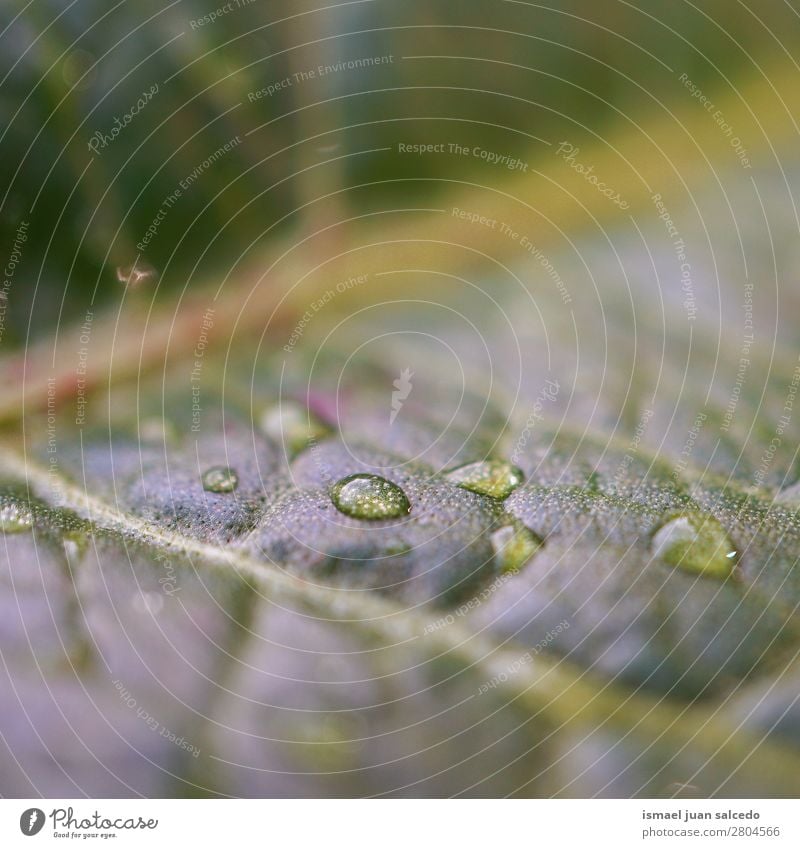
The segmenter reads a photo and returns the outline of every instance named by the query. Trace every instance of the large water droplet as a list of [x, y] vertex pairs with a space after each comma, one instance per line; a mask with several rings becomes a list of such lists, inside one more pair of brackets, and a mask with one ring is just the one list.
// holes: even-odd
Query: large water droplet
[[411, 507], [408, 499], [400, 487], [380, 476], [369, 474], [356, 474], [341, 479], [331, 489], [331, 500], [339, 511], [351, 517], [370, 520], [394, 518], [409, 514]]
[[265, 409], [260, 418], [259, 424], [263, 433], [277, 443], [285, 445], [292, 456], [296, 455], [311, 443], [319, 440], [329, 433], [329, 428], [308, 410], [291, 401], [283, 401]]
[[465, 465], [450, 472], [446, 475], [447, 479], [461, 487], [479, 494], [487, 495], [499, 499], [506, 499], [524, 480], [524, 474], [519, 468], [507, 462], [500, 460], [489, 460]]
[[507, 525], [493, 532], [490, 539], [494, 551], [495, 559], [500, 570], [505, 573], [519, 571], [538, 550], [542, 544], [542, 540], [527, 528], [521, 525]]
[[13, 500], [8, 500], [3, 497], [0, 501], [0, 530], [5, 533], [16, 533], [28, 531], [32, 528], [34, 521], [33, 513], [30, 507], [26, 504]]
[[215, 466], [205, 471], [202, 477], [203, 488], [207, 491], [217, 493], [230, 493], [236, 490], [239, 480], [237, 472], [232, 468], [225, 466]]
[[733, 573], [737, 554], [724, 528], [714, 517], [697, 513], [688, 513], [675, 516], [666, 521], [653, 535], [651, 547], [654, 555], [668, 565], [699, 575], [725, 579]]

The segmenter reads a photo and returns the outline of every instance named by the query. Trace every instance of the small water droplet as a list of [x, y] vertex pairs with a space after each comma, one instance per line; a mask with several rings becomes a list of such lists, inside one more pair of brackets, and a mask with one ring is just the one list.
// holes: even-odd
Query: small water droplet
[[74, 566], [80, 561], [82, 554], [81, 548], [78, 542], [72, 539], [64, 539], [63, 543], [65, 555], [71, 568]]
[[493, 532], [490, 540], [494, 551], [495, 559], [501, 572], [515, 572], [520, 570], [538, 550], [542, 544], [542, 540], [525, 526], [507, 525]]
[[463, 488], [479, 494], [487, 495], [499, 499], [506, 499], [524, 480], [524, 474], [519, 468], [502, 460], [488, 460], [465, 465], [450, 472], [446, 476], [448, 480]]
[[328, 435], [330, 429], [312, 413], [298, 404], [291, 401], [283, 401], [264, 410], [259, 421], [261, 431], [268, 437], [277, 443], [286, 446], [289, 454], [294, 456], [312, 443]]
[[158, 272], [154, 267], [140, 260], [132, 265], [124, 266], [118, 266], [116, 269], [116, 276], [118, 281], [132, 288], [139, 287], [144, 283], [158, 278]]
[[89, 538], [87, 534], [78, 530], [69, 530], [62, 535], [62, 542], [67, 562], [70, 568], [74, 568], [78, 565], [85, 555], [88, 549], [89, 543]]
[[215, 493], [230, 493], [236, 490], [239, 480], [238, 475], [234, 469], [224, 466], [215, 466], [205, 471], [202, 477], [203, 488], [207, 491]]
[[369, 474], [355, 474], [339, 480], [331, 489], [331, 500], [339, 511], [351, 517], [370, 520], [395, 518], [409, 514], [411, 507], [408, 499], [400, 487], [380, 476]]
[[34, 521], [33, 513], [31, 509], [28, 505], [12, 500], [3, 499], [0, 499], [0, 529], [5, 533], [18, 533], [27, 531], [32, 528]]
[[667, 520], [653, 535], [651, 548], [654, 555], [666, 564], [695, 574], [723, 579], [728, 577], [733, 573], [737, 554], [723, 526], [714, 517], [697, 513], [688, 513], [675, 516]]

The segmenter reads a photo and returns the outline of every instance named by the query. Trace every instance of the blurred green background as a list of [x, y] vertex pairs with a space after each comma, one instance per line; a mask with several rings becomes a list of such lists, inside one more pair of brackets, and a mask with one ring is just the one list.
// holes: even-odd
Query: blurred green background
[[[419, 204], [453, 189], [452, 180], [467, 179], [486, 164], [471, 156], [398, 154], [397, 143], [435, 143], [443, 136], [536, 163], [544, 141], [605, 135], [616, 122], [628, 127], [658, 111], [657, 102], [688, 104], [679, 70], [713, 96], [776, 55], [775, 38], [794, 39], [799, 21], [792, 3], [707, 0], [701, 3], [615, 0], [531, 3], [460, 0], [405, 3], [361, 0], [315, 8], [315, 3], [261, 0], [156, 2], [5, 0], [2, 13], [0, 173], [0, 246], [9, 256], [20, 220], [30, 221], [29, 236], [9, 304], [9, 322], [1, 345], [7, 350], [60, 319], [81, 317], [89, 304], [101, 305], [121, 296], [116, 271], [137, 259], [161, 272], [158, 291], [191, 286], [260, 255], [285, 234], [326, 223], [315, 197], [335, 191], [336, 216], [347, 217], [400, 200]], [[196, 168], [235, 138], [242, 139], [182, 191], [143, 250], [137, 248], [165, 201]], [[367, 59], [359, 66], [336, 69], [337, 63]], [[322, 65], [334, 66], [334, 72], [308, 74]], [[155, 92], [139, 109], [136, 104], [146, 91]], [[114, 138], [115, 119], [127, 125]]]

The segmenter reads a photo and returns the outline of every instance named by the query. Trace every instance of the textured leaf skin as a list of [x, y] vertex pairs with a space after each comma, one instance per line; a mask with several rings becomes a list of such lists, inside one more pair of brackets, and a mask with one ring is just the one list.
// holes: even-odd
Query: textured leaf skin
[[[209, 420], [199, 437], [177, 419], [167, 419], [166, 437], [142, 440], [121, 424], [108, 435], [61, 447], [61, 473], [77, 488], [155, 529], [156, 536], [96, 527], [81, 559], [66, 557], [62, 538], [92, 528], [71, 512], [38, 503], [34, 533], [5, 536], [9, 596], [19, 600], [25, 623], [10, 608], [6, 628], [17, 696], [29, 705], [39, 697], [41, 666], [59, 686], [59, 697], [36, 708], [53, 735], [26, 751], [40, 770], [26, 778], [11, 762], [4, 771], [8, 794], [23, 794], [34, 783], [55, 793], [75, 783], [90, 794], [388, 795], [666, 795], [690, 773], [708, 792], [792, 794], [797, 715], [789, 696], [798, 637], [795, 611], [800, 534], [794, 509], [686, 469], [681, 474], [643, 452], [626, 461], [627, 447], [542, 426], [525, 451], [518, 451], [515, 427], [494, 408], [473, 428], [477, 399], [468, 399], [463, 416], [441, 426], [421, 386], [414, 411], [395, 432], [367, 416], [339, 433], [334, 422], [303, 449], [267, 436], [258, 429], [259, 409], [275, 400], [267, 380], [263, 399]], [[736, 578], [712, 579], [669, 566], [652, 556], [651, 539], [662, 520], [677, 511], [716, 516], [737, 549]], [[760, 770], [713, 756], [712, 734], [681, 722], [702, 704], [715, 716], [791, 744], [768, 786]], [[331, 501], [331, 483], [354, 473], [376, 473], [401, 487], [412, 505], [408, 517], [363, 522], [338, 512]], [[454, 465], [512, 456], [526, 480], [503, 501], [468, 491], [446, 477]], [[161, 547], [159, 531], [253, 561], [297, 581], [289, 595], [231, 568], [206, 569], [202, 549]], [[490, 540], [495, 529], [518, 521], [544, 541], [518, 574], [503, 574]], [[524, 672], [562, 676], [557, 699], [536, 683], [499, 682], [509, 665], [526, 656]], [[235, 468], [241, 482], [231, 494], [206, 493], [200, 481], [205, 467], [221, 464]], [[506, 650], [506, 660], [468, 659], [463, 650], [473, 632]], [[75, 741], [100, 721], [93, 753], [117, 776], [113, 781]], [[674, 704], [657, 733], [643, 728], [640, 717]], [[392, 608], [412, 614], [412, 632], [391, 630]], [[45, 750], [62, 750], [64, 772], [45, 766]], [[613, 708], [589, 693], [620, 692]], [[704, 738], [709, 745], [696, 755], [686, 741]], [[389, 604], [370, 614], [369, 594]], [[438, 432], [443, 434], [434, 451], [419, 451]], [[335, 590], [329, 601], [314, 600], [327, 586]], [[47, 612], [55, 595], [61, 599], [55, 618]], [[138, 705], [132, 710], [120, 695], [120, 686]], [[9, 484], [10, 496], [24, 499], [24, 490]]]
[[[76, 432], [69, 403], [58, 409], [57, 466], [50, 474], [46, 418], [26, 417], [26, 444], [10, 430], [0, 452], [4, 497], [33, 503], [33, 530], [0, 536], [3, 655], [0, 730], [14, 744], [0, 752], [3, 795], [457, 795], [672, 796], [689, 783], [697, 796], [797, 796], [800, 792], [797, 605], [800, 538], [797, 492], [800, 415], [792, 416], [769, 463], [763, 461], [797, 366], [797, 327], [785, 320], [755, 345], [730, 428], [725, 421], [741, 348], [741, 292], [734, 250], [721, 252], [714, 277], [698, 243], [692, 244], [699, 305], [697, 325], [688, 326], [678, 290], [660, 287], [638, 233], [582, 243], [580, 257], [552, 255], [575, 297], [568, 310], [546, 278], [523, 292], [485, 271], [485, 287], [504, 304], [517, 333], [460, 290], [452, 301], [492, 339], [490, 374], [472, 337], [417, 312], [396, 319], [420, 332], [446, 334], [464, 374], [450, 372], [428, 349], [396, 339], [377, 356], [351, 358], [353, 348], [387, 329], [367, 312], [342, 343], [315, 357], [242, 343], [204, 362], [202, 427], [194, 433], [188, 409], [190, 367], [178, 357], [165, 372], [92, 398], [92, 426]], [[729, 578], [676, 567], [654, 555], [653, 536], [674, 515], [712, 518], [735, 553]], [[408, 517], [364, 522], [339, 513], [331, 500], [332, 483], [356, 473], [375, 473], [401, 486], [412, 506]], [[501, 501], [465, 489], [449, 476], [453, 469], [491, 457], [520, 467], [525, 481]], [[543, 542], [523, 568], [504, 572], [491, 539], [507, 527], [525, 527]], [[265, 412], [291, 402], [314, 424], [278, 437], [261, 429]], [[727, 244], [732, 233], [718, 197], [709, 192], [703, 212], [713, 244]], [[792, 217], [775, 174], [753, 173], [777, 221]], [[201, 475], [213, 466], [235, 467], [240, 482], [233, 494], [207, 492]], [[408, 368], [414, 387], [391, 424], [393, 382]], [[754, 215], [741, 222], [748, 253], [767, 242], [763, 224]], [[563, 385], [529, 428], [531, 410], [554, 379]], [[755, 307], [762, 328], [776, 309], [765, 289]], [[658, 244], [662, 222], [641, 223], [647, 243]], [[674, 259], [667, 249], [655, 259], [668, 280]], [[784, 315], [793, 314], [797, 292], [783, 287]], [[618, 250], [636, 274], [634, 287], [620, 270]], [[665, 300], [663, 317], [652, 310], [655, 289]], [[532, 320], [531, 293], [545, 320]], [[779, 262], [792, 259], [787, 239]]]

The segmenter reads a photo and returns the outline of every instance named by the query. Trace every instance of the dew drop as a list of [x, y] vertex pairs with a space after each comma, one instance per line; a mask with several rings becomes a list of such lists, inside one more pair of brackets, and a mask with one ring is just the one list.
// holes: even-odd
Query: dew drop
[[261, 431], [276, 443], [285, 445], [289, 454], [294, 456], [312, 443], [328, 435], [329, 431], [328, 427], [308, 410], [298, 404], [291, 401], [283, 401], [264, 410], [259, 421]]
[[507, 525], [493, 532], [490, 540], [493, 548], [495, 559], [501, 572], [506, 573], [519, 571], [539, 549], [543, 541], [525, 526]]
[[714, 517], [697, 513], [689, 513], [675, 516], [666, 521], [653, 535], [651, 548], [654, 555], [666, 564], [695, 574], [723, 579], [733, 574], [737, 554], [723, 526]]
[[369, 474], [356, 474], [341, 479], [331, 489], [331, 500], [339, 511], [353, 518], [372, 520], [395, 518], [407, 515], [411, 509], [408, 499], [400, 487], [380, 476]]
[[140, 260], [132, 265], [116, 267], [116, 276], [118, 281], [132, 288], [136, 288], [148, 281], [154, 280], [158, 278], [158, 273], [154, 267]]
[[28, 505], [12, 500], [0, 499], [0, 529], [5, 533], [18, 533], [27, 531], [32, 528], [34, 521], [33, 513]]
[[89, 538], [87, 534], [77, 530], [75, 531], [68, 531], [63, 534], [62, 541], [65, 557], [70, 568], [74, 568], [78, 566], [85, 555], [89, 545]]
[[205, 471], [202, 477], [203, 488], [207, 491], [221, 494], [234, 492], [238, 485], [239, 479], [235, 470], [229, 467], [223, 466], [215, 466]]
[[489, 460], [465, 465], [450, 472], [446, 476], [448, 480], [463, 488], [479, 494], [487, 495], [499, 499], [506, 499], [524, 481], [524, 474], [519, 468], [507, 462], [500, 460]]

